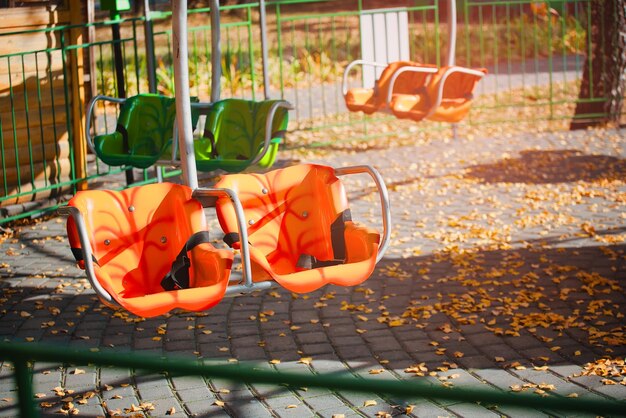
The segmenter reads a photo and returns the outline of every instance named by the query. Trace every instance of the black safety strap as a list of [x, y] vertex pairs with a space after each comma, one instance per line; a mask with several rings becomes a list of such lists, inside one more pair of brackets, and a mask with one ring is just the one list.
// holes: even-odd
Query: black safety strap
[[[78, 263], [85, 260], [84, 259], [83, 253], [81, 248], [71, 247], [71, 251], [77, 263]], [[93, 254], [92, 255], [92, 260], [95, 264], [99, 266], [98, 260], [97, 260]]]
[[128, 132], [124, 126], [118, 123], [116, 126], [116, 131], [120, 133], [122, 136], [123, 149], [124, 153], [130, 153], [130, 148]]
[[339, 260], [345, 261], [346, 255], [345, 246], [345, 223], [352, 220], [350, 209], [345, 209], [341, 214], [331, 225], [331, 241], [333, 249], [334, 259]]
[[211, 144], [211, 158], [214, 159], [218, 157], [218, 151], [216, 145], [215, 137], [213, 132], [208, 129], [205, 129], [203, 136], [206, 138], [208, 138]]
[[240, 239], [239, 234], [235, 232], [231, 232], [224, 235], [223, 240], [228, 246], [232, 248], [234, 244], [240, 241]]
[[317, 260], [314, 256], [306, 254], [301, 254], [296, 265], [296, 266], [304, 269], [308, 269], [332, 266], [337, 265], [344, 264], [346, 259], [345, 242], [345, 237], [344, 233], [345, 229], [345, 223], [352, 220], [350, 209], [346, 209], [337, 218], [330, 227], [331, 233], [331, 242], [333, 250], [333, 260]]
[[274, 132], [273, 131], [271, 138], [279, 138], [284, 139], [287, 131], [285, 130], [278, 130]]
[[190, 259], [187, 255], [187, 253], [200, 244], [209, 242], [209, 235], [208, 231], [201, 231], [192, 235], [187, 241], [173, 262], [170, 270], [161, 281], [161, 286], [167, 291], [189, 288], [189, 277]]

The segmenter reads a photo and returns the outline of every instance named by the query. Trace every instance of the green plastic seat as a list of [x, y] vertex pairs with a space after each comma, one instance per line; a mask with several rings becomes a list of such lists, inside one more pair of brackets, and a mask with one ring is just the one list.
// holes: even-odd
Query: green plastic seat
[[194, 141], [194, 147], [197, 170], [207, 172], [220, 169], [230, 172], [240, 172], [250, 166], [265, 168], [272, 166], [275, 161], [279, 145], [283, 138], [288, 124], [288, 111], [291, 107], [289, 103], [283, 100], [277, 100], [253, 101], [241, 99], [224, 99], [211, 105], [208, 111], [203, 137]]
[[[120, 112], [117, 123], [116, 129], [113, 133], [95, 136], [92, 141], [89, 137], [91, 147], [98, 157], [105, 163], [111, 166], [131, 166], [137, 168], [146, 168], [152, 166], [171, 148], [175, 116], [175, 99], [157, 94], [141, 94], [125, 99], [117, 99], [101, 96], [94, 98], [89, 110], [88, 121], [90, 121], [94, 103], [98, 100], [107, 100], [121, 103]], [[200, 114], [194, 111], [192, 117], [194, 127]], [[192, 98], [192, 102], [197, 102], [197, 98]]]

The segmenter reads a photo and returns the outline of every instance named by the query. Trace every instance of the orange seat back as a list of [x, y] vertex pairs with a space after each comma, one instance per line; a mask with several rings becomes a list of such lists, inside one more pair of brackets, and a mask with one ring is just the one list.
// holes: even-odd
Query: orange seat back
[[[328, 260], [333, 258], [333, 251], [331, 239], [331, 225], [348, 207], [347, 199], [342, 185], [332, 168], [309, 164], [304, 164], [270, 172], [266, 174], [241, 174], [225, 176], [215, 187], [234, 189], [240, 198], [248, 225], [249, 242], [271, 260], [277, 262], [284, 267], [284, 273], [295, 271], [299, 257], [303, 254], [311, 255], [320, 260]], [[236, 218], [232, 206], [222, 204], [218, 201], [217, 212], [220, 223], [225, 233], [237, 232]]]
[[[411, 66], [434, 68], [434, 66], [421, 64], [409, 61], [397, 61], [389, 64], [383, 71], [380, 77], [376, 82], [376, 87], [373, 89], [367, 89], [361, 88], [349, 90], [345, 98], [348, 109], [352, 111], [361, 111], [370, 114], [385, 107], [391, 80], [395, 72], [402, 67]], [[394, 94], [414, 94], [425, 85], [425, 81], [429, 74], [425, 73], [407, 71], [399, 75], [396, 79], [393, 88]]]
[[[460, 121], [467, 116], [470, 110], [473, 97], [473, 92], [477, 84], [482, 78], [476, 75], [459, 72], [453, 72], [445, 79], [441, 104], [433, 113], [428, 116], [429, 120], [454, 123]], [[440, 82], [444, 74], [450, 67], [443, 67], [435, 74], [434, 74], [427, 87], [427, 93], [432, 101], [436, 100]], [[483, 68], [477, 70], [486, 74], [487, 70]]]
[[[351, 221], [345, 191], [333, 168], [319, 165], [303, 164], [273, 171], [265, 174], [248, 174], [226, 175], [215, 186], [219, 188], [229, 188], [237, 194], [242, 205], [247, 227], [253, 281], [274, 280], [290, 291], [301, 293], [313, 291], [327, 284], [351, 286], [361, 283], [369, 277], [375, 267], [380, 236], [376, 231], [355, 224]], [[216, 204], [216, 211], [221, 226], [226, 234], [225, 240], [235, 248], [239, 248], [236, 235], [238, 231], [234, 205], [228, 198], [219, 198]]]
[[[181, 294], [193, 288], [166, 292], [161, 285], [161, 281], [169, 271], [174, 260], [193, 233], [206, 230], [206, 222], [202, 206], [199, 202], [191, 198], [191, 189], [185, 186], [165, 183], [159, 183], [119, 191], [96, 190], [79, 192], [67, 204], [79, 209], [84, 219], [95, 261], [95, 275], [101, 285], [120, 304], [138, 315], [153, 316], [177, 307], [194, 310], [208, 307], [210, 300], [193, 300], [192, 294]], [[190, 287], [195, 288], [219, 284], [221, 295], [225, 291], [230, 265], [228, 254], [215, 254], [216, 250], [208, 243], [203, 243], [191, 250]], [[70, 216], [67, 226], [70, 244], [76, 255], [81, 246], [74, 221]]]

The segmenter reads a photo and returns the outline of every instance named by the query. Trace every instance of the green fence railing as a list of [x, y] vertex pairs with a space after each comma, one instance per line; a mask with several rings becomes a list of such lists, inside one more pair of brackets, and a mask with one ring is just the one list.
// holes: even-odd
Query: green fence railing
[[493, 389], [448, 388], [443, 386], [435, 386], [428, 382], [415, 379], [408, 381], [385, 379], [370, 379], [358, 378], [347, 373], [327, 375], [307, 375], [291, 372], [281, 372], [261, 369], [253, 364], [227, 364], [173, 356], [166, 357], [151, 353], [122, 352], [110, 350], [69, 349], [65, 347], [36, 344], [2, 342], [0, 346], [0, 361], [8, 361], [14, 365], [14, 375], [18, 393], [18, 404], [21, 418], [27, 418], [39, 416], [34, 400], [31, 362], [37, 361], [78, 366], [84, 365], [107, 366], [180, 376], [201, 376], [218, 378], [243, 383], [261, 383], [294, 387], [313, 387], [341, 391], [349, 391], [386, 394], [409, 399], [419, 397], [454, 400], [468, 402], [478, 402], [495, 405], [512, 405], [525, 408], [553, 411], [570, 411], [622, 415], [626, 409], [626, 402], [601, 399], [570, 398], [554, 395], [543, 397], [531, 394], [505, 392]]
[[589, 97], [578, 98], [578, 89], [590, 41], [591, 26], [590, 15], [591, 0], [559, 0], [547, 2], [476, 0], [464, 0], [459, 31], [457, 61], [460, 65], [484, 67], [489, 68], [491, 76], [479, 85], [479, 92], [490, 94], [488, 98], [477, 106], [482, 110], [480, 123], [499, 123], [517, 109], [527, 110], [523, 122], [572, 118], [573, 107], [576, 102], [597, 100], [592, 90]]

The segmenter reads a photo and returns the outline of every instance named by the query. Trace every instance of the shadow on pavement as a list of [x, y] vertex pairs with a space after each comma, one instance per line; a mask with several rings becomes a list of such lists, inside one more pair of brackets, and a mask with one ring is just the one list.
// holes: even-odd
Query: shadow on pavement
[[[347, 367], [353, 373], [367, 377], [372, 369], [391, 369], [401, 378], [410, 379], [415, 373], [404, 373], [405, 368], [416, 367], [433, 382], [456, 369], [479, 374], [492, 370], [513, 370], [560, 366], [579, 371], [585, 364], [604, 357], [621, 358], [626, 354], [625, 324], [626, 300], [624, 289], [626, 245], [547, 248], [537, 242], [524, 249], [498, 250], [457, 250], [402, 259], [386, 259], [380, 262], [371, 278], [356, 288], [327, 287], [306, 295], [295, 295], [281, 289], [224, 300], [216, 308], [204, 313], [175, 313], [145, 320], [122, 311], [115, 311], [102, 306], [91, 291], [73, 290], [74, 278], [54, 289], [35, 286], [10, 288], [0, 279], [2, 304], [0, 334], [5, 339], [96, 347], [113, 347], [210, 358], [258, 362], [261, 368], [276, 358], [284, 365], [305, 366], [297, 363], [302, 357], [311, 357], [311, 369], [317, 373], [332, 373]], [[230, 414], [238, 415], [241, 402], [252, 402], [255, 398], [233, 384], [233, 391], [244, 398], [229, 401]], [[275, 388], [258, 396], [275, 396], [283, 390]], [[68, 367], [63, 373], [66, 379], [70, 376]]]
[[615, 180], [626, 180], [626, 160], [612, 156], [602, 155], [589, 155], [577, 150], [567, 150], [547, 151], [527, 150], [521, 152], [518, 158], [506, 158], [491, 164], [474, 165], [467, 168], [466, 178], [473, 178], [485, 183], [522, 183], [535, 184], [558, 183], [582, 181]]

